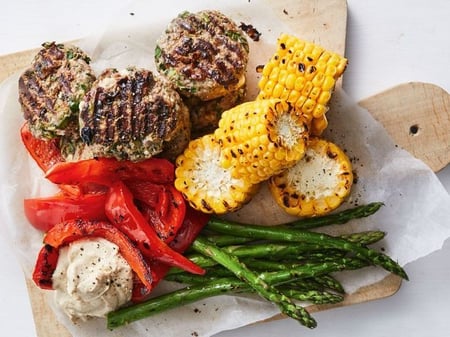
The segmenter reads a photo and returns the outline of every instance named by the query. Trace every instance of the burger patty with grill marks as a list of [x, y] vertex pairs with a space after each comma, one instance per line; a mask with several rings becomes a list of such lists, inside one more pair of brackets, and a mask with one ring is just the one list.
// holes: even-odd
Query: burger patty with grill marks
[[31, 131], [36, 138], [52, 138], [63, 135], [71, 123], [78, 118], [78, 105], [85, 93], [91, 86], [95, 79], [95, 75], [89, 64], [91, 59], [79, 48], [71, 45], [57, 44], [53, 42], [43, 43], [43, 48], [39, 50], [28, 69], [20, 76], [18, 81], [19, 101], [25, 119], [28, 123]]
[[219, 11], [205, 10], [195, 13], [185, 12], [180, 14], [171, 21], [157, 43], [155, 50], [155, 60], [158, 71], [168, 77], [176, 86], [178, 91], [184, 96], [194, 96], [202, 100], [209, 100], [224, 96], [242, 87], [245, 83], [246, 68], [248, 61], [249, 47], [247, 39], [238, 26], [230, 19]]
[[190, 129], [189, 112], [179, 95], [168, 81], [160, 77], [154, 75], [151, 71], [132, 67], [122, 71], [112, 68], [104, 70], [98, 77], [89, 92], [87, 92], [80, 104], [79, 127], [81, 139], [84, 145], [76, 151], [88, 153], [94, 157], [99, 156], [136, 161], [158, 155], [169, 158], [173, 158], [183, 151], [190, 138]]
[[225, 95], [208, 101], [201, 100], [196, 97], [187, 97], [183, 99], [190, 112], [191, 130], [191, 138], [196, 138], [212, 132], [218, 127], [218, 123], [223, 112], [243, 102], [246, 94], [246, 85]]

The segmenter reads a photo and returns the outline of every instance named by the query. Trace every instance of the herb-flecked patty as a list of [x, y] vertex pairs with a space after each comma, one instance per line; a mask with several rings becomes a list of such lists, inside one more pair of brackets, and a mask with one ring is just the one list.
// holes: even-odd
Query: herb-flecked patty
[[35, 56], [30, 66], [21, 75], [18, 82], [19, 100], [24, 118], [28, 122], [30, 130], [36, 138], [52, 138], [63, 135], [68, 125], [78, 118], [79, 104], [86, 91], [90, 89], [95, 79], [95, 75], [89, 64], [90, 60], [89, 56], [79, 48], [72, 45], [58, 44], [54, 42], [46, 42]]
[[202, 100], [211, 100], [225, 95], [240, 88], [245, 82], [246, 69], [249, 55], [249, 44], [242, 30], [229, 18], [221, 12], [213, 10], [204, 10], [195, 13], [185, 12], [180, 14], [170, 22], [158, 41], [155, 50], [155, 60], [158, 71], [168, 77], [176, 86], [178, 91], [184, 96], [195, 96]]
[[125, 159], [135, 161], [141, 160], [158, 155], [169, 157], [174, 157], [183, 151], [190, 138], [190, 129], [189, 112], [178, 93], [174, 89], [170, 82], [160, 76], [156, 76], [149, 70], [132, 67], [122, 71], [112, 68], [106, 69], [101, 73], [89, 92], [87, 92], [80, 104], [79, 125], [81, 139], [85, 146], [84, 152], [90, 152], [93, 157], [114, 157], [120, 160]]
[[188, 108], [190, 113], [192, 139], [205, 134], [213, 132], [218, 127], [218, 123], [223, 112], [243, 102], [246, 94], [246, 84], [236, 90], [232, 91], [225, 95], [208, 101], [201, 100], [196, 97], [188, 97], [184, 99], [184, 101]]

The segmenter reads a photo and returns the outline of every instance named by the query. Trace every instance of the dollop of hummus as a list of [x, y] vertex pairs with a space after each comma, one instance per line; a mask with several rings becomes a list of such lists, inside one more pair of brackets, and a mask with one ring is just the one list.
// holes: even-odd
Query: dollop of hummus
[[131, 268], [119, 252], [118, 246], [111, 242], [101, 238], [90, 238], [76, 241], [60, 249], [57, 267], [52, 277], [56, 302], [67, 315], [74, 321], [83, 320], [94, 317], [105, 317], [107, 313], [114, 310], [130, 301], [132, 293], [133, 281], [133, 273]]

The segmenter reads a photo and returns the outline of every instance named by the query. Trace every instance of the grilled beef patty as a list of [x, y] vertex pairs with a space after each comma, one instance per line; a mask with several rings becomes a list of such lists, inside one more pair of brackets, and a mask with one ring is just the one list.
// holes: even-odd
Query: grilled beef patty
[[157, 43], [155, 50], [155, 60], [158, 71], [168, 77], [176, 86], [178, 91], [184, 96], [194, 96], [202, 100], [209, 100], [224, 96], [244, 85], [249, 51], [248, 41], [243, 33], [233, 21], [219, 11], [205, 10], [195, 13], [185, 12], [180, 14], [171, 21]]
[[85, 92], [89, 90], [95, 79], [95, 75], [89, 64], [90, 60], [87, 54], [77, 47], [71, 45], [57, 44], [53, 42], [43, 43], [43, 48], [37, 53], [30, 66], [20, 77], [18, 82], [19, 96], [19, 102], [21, 106], [24, 118], [28, 121], [30, 129], [34, 136], [40, 138], [53, 138], [64, 134], [67, 127], [72, 121], [78, 119], [78, 105]]
[[110, 68], [104, 71], [95, 82], [80, 104], [79, 125], [81, 139], [85, 147], [81, 152], [90, 153], [93, 157], [100, 156], [137, 161], [158, 155], [171, 159], [183, 151], [190, 138], [190, 129], [189, 112], [179, 95], [168, 81], [160, 77], [155, 76], [151, 71], [142, 69], [132, 68], [122, 71]]
[[246, 87], [244, 84], [242, 87], [223, 96], [207, 101], [203, 101], [196, 97], [188, 97], [183, 99], [188, 108], [190, 113], [191, 129], [191, 137], [196, 138], [205, 134], [213, 132], [218, 127], [218, 123], [223, 112], [243, 102], [246, 94]]

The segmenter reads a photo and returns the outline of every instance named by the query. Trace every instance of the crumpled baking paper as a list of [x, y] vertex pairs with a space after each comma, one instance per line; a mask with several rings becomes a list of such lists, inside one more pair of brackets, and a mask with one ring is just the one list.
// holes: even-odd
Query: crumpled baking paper
[[[374, 201], [382, 201], [386, 205], [372, 217], [352, 222], [344, 226], [332, 226], [326, 229], [329, 233], [360, 231], [370, 229], [380, 229], [389, 233], [381, 244], [386, 253], [404, 265], [441, 248], [443, 243], [450, 235], [450, 197], [436, 176], [426, 165], [395, 145], [381, 125], [373, 119], [369, 113], [354, 102], [341, 90], [337, 90], [334, 94], [328, 114], [329, 126], [323, 137], [332, 140], [345, 149], [352, 160], [358, 179], [353, 188], [351, 197], [343, 207]], [[202, 1], [180, 4], [173, 0], [165, 0], [165, 11], [155, 10], [147, 1], [136, 1], [124, 11], [130, 13], [94, 36], [81, 41], [77, 44], [92, 56], [94, 70], [98, 72], [107, 67], [123, 68], [131, 65], [153, 69], [153, 50], [156, 40], [168, 22], [182, 10], [218, 9], [239, 22], [251, 23], [263, 34], [261, 42], [251, 42], [251, 60], [249, 66], [249, 99], [255, 96], [257, 79], [256, 66], [264, 63], [274, 51], [277, 36], [282, 32], [291, 32], [263, 4], [236, 0], [210, 2]], [[0, 168], [1, 213], [4, 225], [9, 229], [3, 233], [14, 248], [26, 274], [30, 275], [38, 252], [42, 244], [42, 233], [35, 230], [28, 224], [23, 213], [23, 198], [50, 195], [55, 191], [29, 157], [21, 143], [19, 129], [23, 121], [17, 99], [17, 73], [3, 83], [0, 89], [0, 113], [2, 122], [0, 126], [0, 156], [3, 164]], [[49, 303], [58, 317], [74, 337], [158, 336], [163, 330], [165, 336], [211, 336], [221, 331], [233, 329], [272, 317], [278, 313], [278, 309], [271, 304], [252, 296], [222, 296], [204, 300], [129, 325], [113, 331], [106, 330], [105, 320], [97, 319], [73, 325], [55, 306], [49, 291]], [[262, 186], [261, 192], [243, 209], [229, 217], [242, 221], [272, 225], [285, 222], [293, 219], [277, 207], [269, 196], [266, 186]], [[342, 273], [338, 275], [348, 292], [353, 292], [362, 286], [376, 282], [387, 276], [385, 272], [377, 268], [370, 268], [361, 273]], [[170, 284], [161, 284], [157, 291], [163, 292]]]

